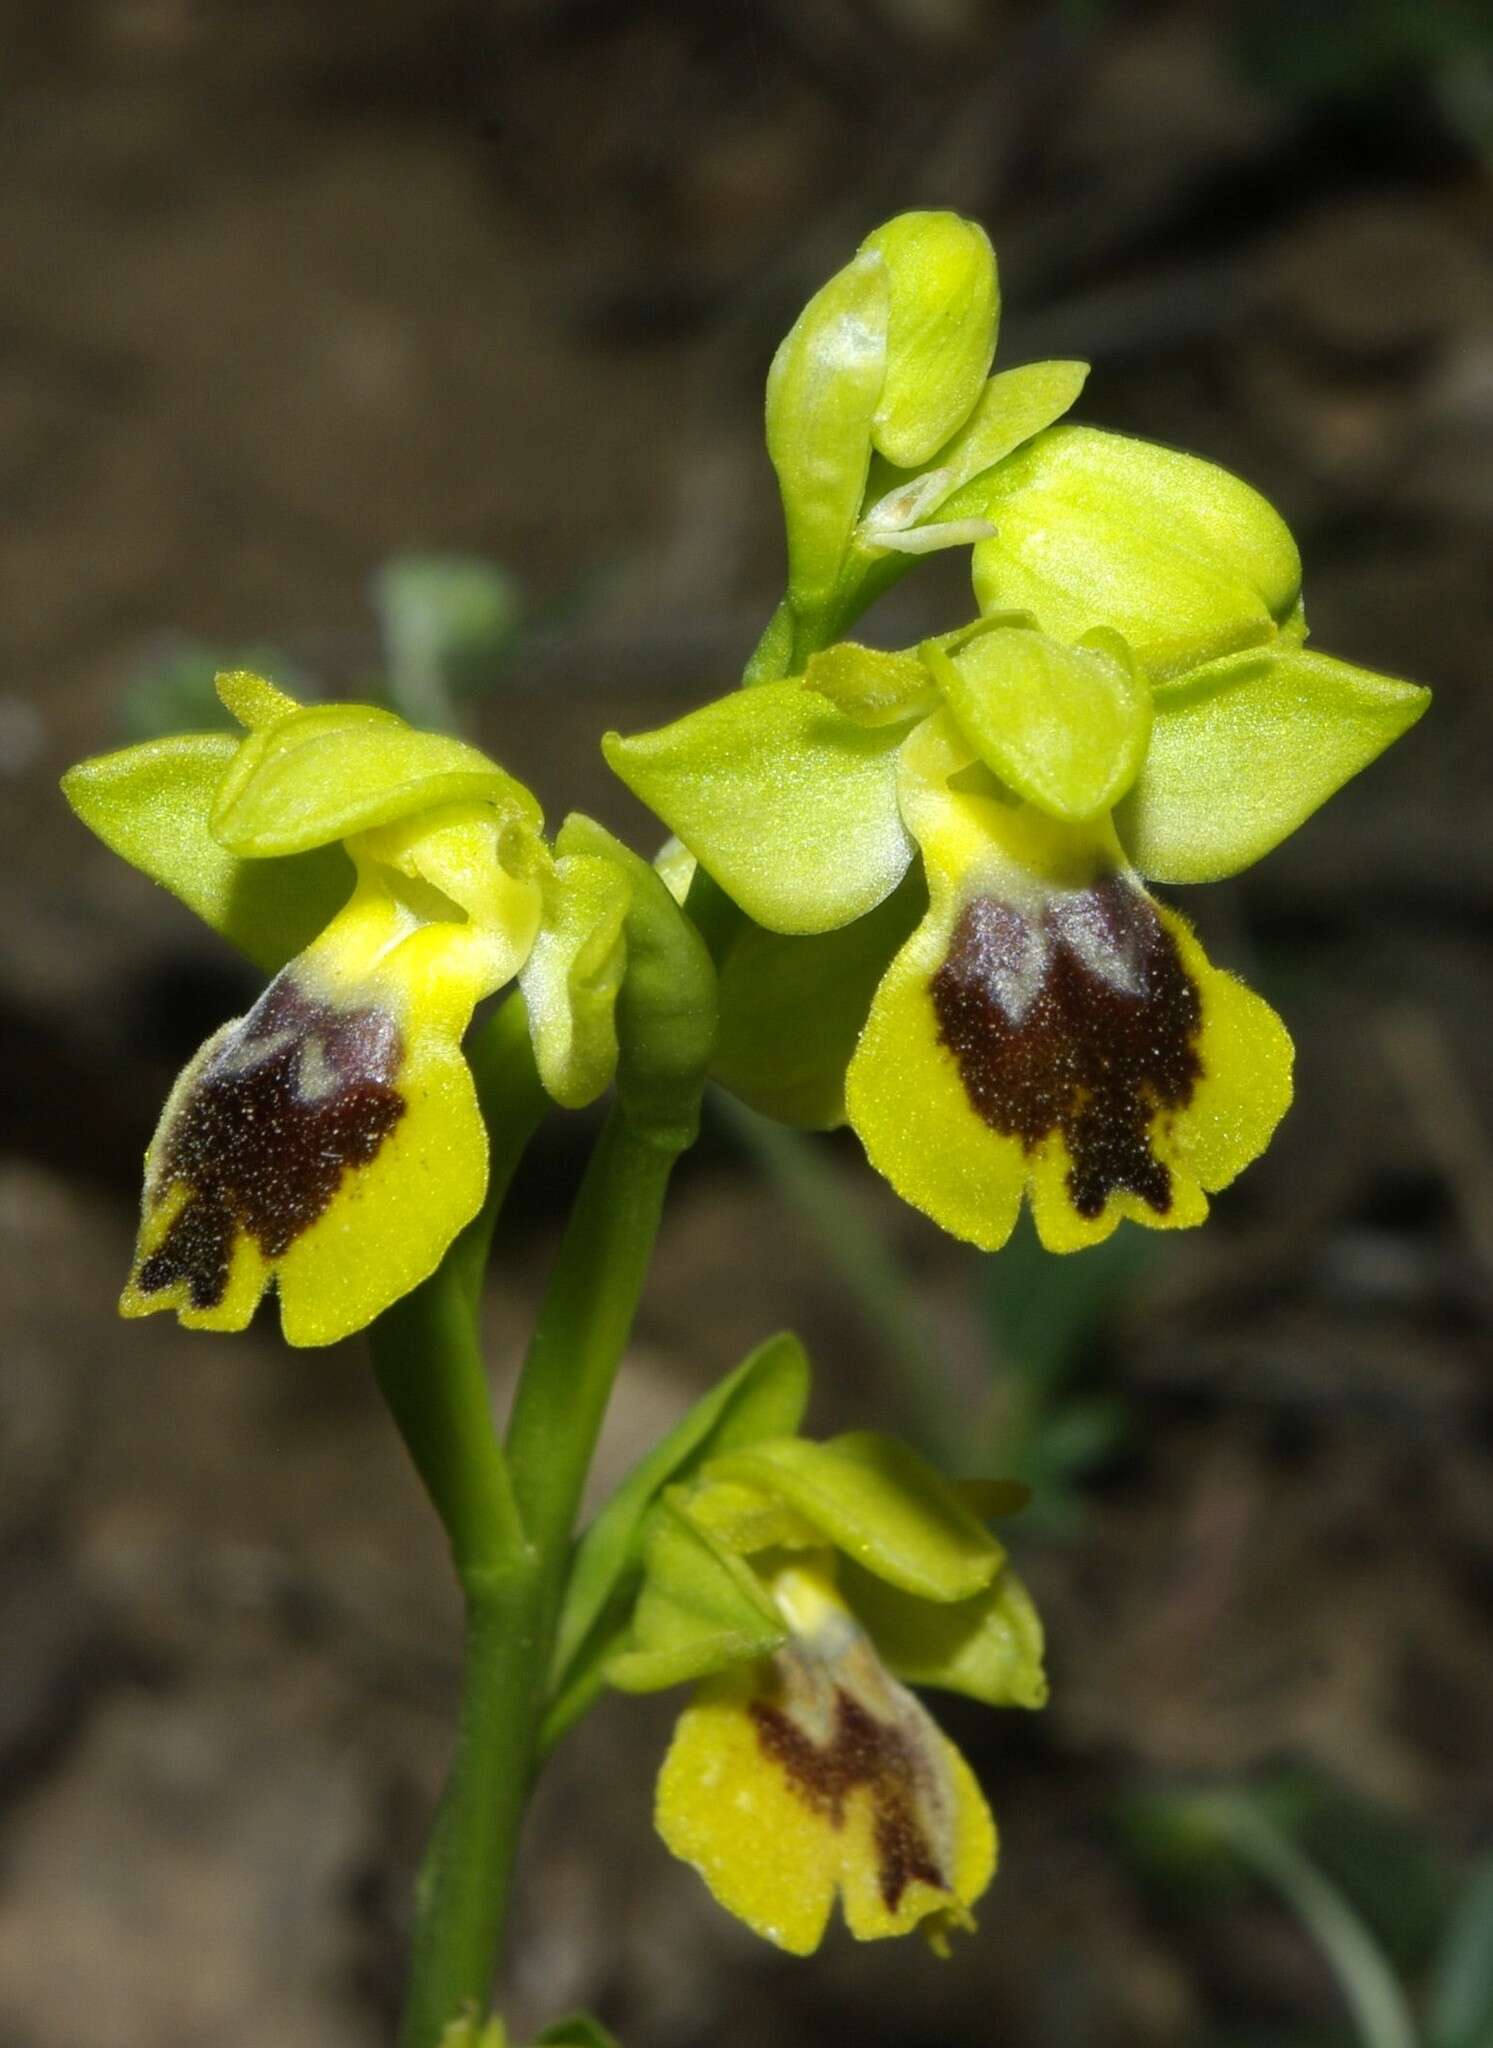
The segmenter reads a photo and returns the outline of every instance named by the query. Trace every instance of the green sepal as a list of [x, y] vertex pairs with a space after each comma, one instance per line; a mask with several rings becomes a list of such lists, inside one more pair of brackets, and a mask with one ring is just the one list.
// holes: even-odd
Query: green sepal
[[787, 534], [789, 598], [796, 612], [809, 613], [822, 605], [833, 591], [861, 505], [871, 453], [871, 434], [886, 372], [890, 292], [887, 265], [875, 251], [858, 255], [815, 293], [776, 352], [766, 381], [766, 446], [778, 476]]
[[803, 686], [828, 700], [838, 710], [857, 723], [869, 727], [903, 723], [936, 707], [938, 691], [933, 678], [919, 653], [912, 651], [884, 651], [845, 641], [810, 655], [803, 677]]
[[1135, 780], [1145, 754], [1151, 723], [1151, 689], [1119, 635], [1096, 630], [1073, 648], [1018, 626], [969, 635], [948, 654], [930, 643], [924, 655], [963, 734], [979, 756], [1007, 786], [1055, 819], [1083, 823], [1109, 811]]
[[341, 846], [329, 846], [282, 860], [248, 861], [234, 857], [213, 835], [208, 822], [218, 787], [242, 743], [231, 733], [166, 737], [82, 762], [62, 777], [62, 790], [75, 813], [110, 849], [168, 890], [267, 973], [273, 973], [303, 949], [326, 926], [351, 893], [354, 872]]
[[629, 737], [608, 733], [603, 743], [606, 760], [622, 781], [665, 822], [729, 896], [760, 925], [782, 932], [823, 932], [862, 916], [895, 889], [914, 852], [896, 801], [896, 751], [905, 730], [902, 725], [864, 726], [797, 681], [741, 689], [653, 732]]
[[439, 806], [478, 802], [491, 805], [534, 834], [543, 822], [538, 804], [524, 787], [475, 748], [447, 735], [416, 731], [394, 713], [363, 705], [320, 705], [301, 710], [249, 733], [221, 784], [209, 824], [228, 850], [253, 859], [301, 852]]
[[643, 1582], [624, 1647], [607, 1658], [604, 1669], [607, 1682], [623, 1692], [650, 1692], [697, 1679], [771, 1653], [788, 1638], [785, 1621], [750, 1567], [695, 1526], [671, 1489], [652, 1508], [645, 1540]]
[[999, 372], [988, 380], [967, 422], [927, 463], [910, 475], [874, 460], [866, 489], [870, 505], [862, 524], [862, 539], [872, 542], [876, 526], [897, 529], [933, 520], [946, 524], [984, 515], [986, 493], [982, 484], [986, 473], [1026, 442], [1062, 418], [1081, 394], [1090, 366], [1080, 361], [1050, 360]]
[[873, 252], [885, 260], [889, 291], [885, 378], [875, 412], [871, 438], [877, 450], [892, 463], [907, 469], [926, 460], [964, 423], [977, 401], [995, 351], [1000, 303], [996, 258], [988, 238], [978, 225], [945, 210], [900, 214], [877, 229], [862, 243], [862, 252]]
[[1048, 429], [989, 472], [978, 496], [997, 534], [973, 549], [974, 586], [982, 611], [1028, 609], [1051, 636], [1071, 644], [1096, 627], [1109, 627], [1125, 639], [1154, 680], [1165, 679], [1223, 655], [1269, 642], [1294, 610], [1300, 587], [1300, 559], [1290, 533], [1266, 500], [1240, 479], [1204, 460], [1123, 435], [1065, 424]]
[[1242, 870], [1274, 848], [1337, 790], [1417, 721], [1431, 700], [1428, 690], [1303, 648], [1245, 653], [1210, 665], [1156, 691], [1149, 747], [1137, 782], [1115, 816], [1121, 840], [1139, 871], [1155, 880], [1177, 883], [1214, 881]]
[[571, 1666], [641, 1562], [644, 1523], [651, 1507], [666, 1486], [688, 1479], [706, 1458], [767, 1438], [791, 1434], [799, 1428], [810, 1392], [809, 1363], [800, 1341], [784, 1331], [768, 1339], [695, 1404], [667, 1436], [635, 1466], [593, 1520], [577, 1545], [558, 1622], [553, 1668], [553, 1693], [572, 1680]]
[[896, 1676], [909, 1683], [937, 1687], [966, 1695], [989, 1705], [1039, 1708], [1046, 1703], [1048, 1688], [1043, 1665], [1043, 1627], [1027, 1589], [1009, 1564], [1003, 1565], [988, 1585], [968, 1599], [937, 1605], [910, 1595], [854, 1565], [846, 1564], [840, 1573], [840, 1590], [874, 1641], [879, 1655]]
[[617, 1066], [616, 1000], [626, 967], [625, 922], [631, 894], [630, 882], [614, 862], [585, 855], [562, 856], [544, 879], [544, 910], [538, 934], [517, 979], [527, 1007], [536, 1063], [546, 1092], [564, 1108], [577, 1109], [596, 1099], [610, 1083]]
[[536, 2038], [534, 2048], [622, 2048], [617, 2038], [589, 2014], [580, 2013], [568, 2016], [545, 2027]]
[[786, 1436], [712, 1459], [702, 1473], [692, 1512], [708, 1517], [706, 1494], [712, 1486], [744, 1485], [781, 1502], [847, 1557], [903, 1591], [934, 1602], [964, 1600], [989, 1584], [1004, 1559], [1003, 1549], [945, 1479], [909, 1447], [895, 1439], [872, 1432], [856, 1432], [822, 1443]]
[[744, 921], [720, 967], [720, 1026], [711, 1077], [760, 1114], [801, 1129], [829, 1131], [845, 1123], [844, 1076], [880, 979], [927, 910], [927, 893], [918, 864], [912, 865], [895, 891], [873, 910], [834, 931], [810, 936], [785, 936]]
[[592, 819], [575, 812], [566, 819], [554, 843], [558, 860], [580, 855], [610, 863], [630, 887], [624, 926], [627, 965], [615, 1004], [618, 1100], [631, 1119], [687, 1143], [696, 1129], [699, 1096], [714, 1047], [717, 1023], [716, 974], [702, 939], [652, 866]]

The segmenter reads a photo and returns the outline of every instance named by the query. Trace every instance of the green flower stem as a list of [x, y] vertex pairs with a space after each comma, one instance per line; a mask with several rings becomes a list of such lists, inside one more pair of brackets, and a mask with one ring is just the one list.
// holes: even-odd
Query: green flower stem
[[374, 1335], [381, 1384], [451, 1537], [466, 1600], [465, 1662], [458, 1734], [450, 1774], [417, 1888], [417, 1915], [402, 2048], [436, 2048], [446, 2025], [468, 2007], [485, 2011], [503, 1934], [514, 1854], [533, 1772], [553, 1636], [577, 1507], [620, 1358], [630, 1331], [659, 1223], [668, 1177], [694, 1123], [694, 1102], [687, 1114], [659, 1129], [614, 1110], [591, 1159], [562, 1243], [517, 1390], [506, 1455], [493, 1434], [475, 1332], [475, 1302], [456, 1258], [382, 1320]]
[[488, 1386], [477, 1337], [474, 1307], [461, 1273], [448, 1257], [432, 1277], [388, 1310], [370, 1331], [376, 1377], [411, 1458], [444, 1525], [463, 1590], [474, 1580], [506, 1571], [526, 1546], [509, 1467], [492, 1422]]
[[693, 1131], [698, 1103], [694, 1101], [668, 1125], [644, 1124], [618, 1106], [612, 1112], [591, 1160], [566, 1231], [516, 1394], [507, 1442], [521, 1516], [532, 1541], [556, 1577], [563, 1564], [591, 1457], [644, 1282], [671, 1170]]
[[1236, 1853], [1280, 1893], [1315, 1939], [1331, 1967], [1353, 2016], [1362, 2048], [1417, 2048], [1416, 2028], [1403, 1992], [1378, 1944], [1341, 1894], [1260, 1810], [1239, 1800], [1225, 1798], [1209, 1802], [1209, 1818]]
[[486, 2012], [505, 1926], [514, 1857], [529, 1791], [532, 1730], [540, 1708], [545, 1660], [540, 1648], [541, 1573], [531, 1552], [504, 1572], [467, 1580], [463, 1675], [457, 1734], [448, 1780], [416, 1884], [416, 1914], [401, 2048], [437, 2048], [449, 2023], [467, 2012]]
[[370, 1332], [376, 1375], [403, 1439], [447, 1533], [466, 1605], [463, 1686], [457, 1736], [448, 1780], [417, 1885], [410, 1997], [402, 2039], [409, 2048], [430, 2048], [465, 2002], [485, 2003], [504, 1918], [507, 1883], [528, 1784], [523, 1738], [540, 1706], [536, 1693], [544, 1662], [523, 1648], [534, 1632], [539, 1576], [535, 1554], [525, 1538], [506, 1457], [494, 1426], [478, 1335], [481, 1278], [498, 1210], [546, 1101], [535, 1070], [522, 1000], [515, 995], [475, 1034], [468, 1050], [489, 1135], [489, 1186], [483, 1208], [430, 1279], [387, 1311]]
[[477, 1331], [480, 1280], [498, 1210], [546, 1102], [533, 1062], [522, 1000], [514, 996], [475, 1035], [469, 1052], [489, 1137], [489, 1181], [483, 1210], [452, 1247], [435, 1274], [381, 1316], [370, 1332], [377, 1379], [417, 1470], [443, 1522], [463, 1586], [473, 1576], [504, 1569], [524, 1543], [507, 1463], [494, 1428]]

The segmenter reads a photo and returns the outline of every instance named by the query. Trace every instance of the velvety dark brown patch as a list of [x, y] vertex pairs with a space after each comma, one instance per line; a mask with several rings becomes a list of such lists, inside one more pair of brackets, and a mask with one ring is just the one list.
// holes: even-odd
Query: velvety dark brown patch
[[393, 1017], [378, 1007], [343, 1009], [313, 999], [286, 973], [275, 982], [208, 1061], [175, 1115], [152, 1173], [152, 1187], [163, 1198], [175, 1182], [187, 1185], [188, 1196], [157, 1250], [142, 1263], [137, 1286], [148, 1295], [185, 1281], [192, 1306], [203, 1311], [220, 1303], [227, 1288], [234, 1237], [240, 1229], [255, 1238], [268, 1258], [279, 1257], [326, 1209], [348, 1169], [368, 1164], [406, 1109], [394, 1082], [402, 1056], [401, 1038]]
[[838, 1828], [843, 1822], [846, 1798], [859, 1786], [870, 1789], [880, 1890], [888, 1911], [895, 1911], [909, 1882], [916, 1878], [942, 1890], [948, 1888], [914, 1807], [912, 1792], [921, 1763], [902, 1730], [880, 1721], [839, 1688], [835, 1688], [833, 1730], [826, 1744], [818, 1744], [783, 1710], [770, 1701], [754, 1700], [750, 1709], [764, 1753], [780, 1764], [807, 1803]]
[[970, 1103], [993, 1130], [1019, 1140], [1028, 1153], [1053, 1132], [1062, 1133], [1072, 1163], [1066, 1183], [1078, 1214], [1096, 1219], [1114, 1191], [1129, 1190], [1162, 1215], [1172, 1207], [1172, 1173], [1153, 1153], [1147, 1131], [1157, 1111], [1177, 1111], [1190, 1100], [1203, 1071], [1197, 1050], [1202, 1005], [1173, 940], [1148, 898], [1120, 877], [1111, 875], [1084, 889], [1054, 898], [1037, 922], [993, 898], [975, 898], [963, 910], [931, 990], [941, 1041], [954, 1053]]

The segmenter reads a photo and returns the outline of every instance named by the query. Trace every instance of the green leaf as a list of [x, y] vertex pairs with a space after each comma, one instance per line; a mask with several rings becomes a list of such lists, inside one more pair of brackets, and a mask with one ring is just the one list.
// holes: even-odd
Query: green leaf
[[702, 1490], [719, 1483], [740, 1483], [775, 1496], [865, 1570], [927, 1601], [956, 1601], [970, 1597], [992, 1581], [1005, 1553], [949, 1483], [912, 1449], [892, 1437], [858, 1431], [822, 1444], [791, 1436], [713, 1458], [702, 1476]]
[[834, 931], [810, 936], [784, 936], [747, 921], [736, 935], [720, 967], [720, 1026], [711, 1078], [763, 1115], [800, 1129], [829, 1130], [845, 1122], [844, 1075], [876, 989], [892, 958], [920, 922], [928, 899], [919, 869], [913, 866], [892, 894], [869, 913]]
[[570, 1570], [556, 1638], [553, 1691], [567, 1681], [570, 1666], [621, 1584], [640, 1564], [644, 1521], [665, 1486], [687, 1479], [707, 1457], [769, 1437], [792, 1434], [799, 1427], [809, 1395], [809, 1364], [800, 1341], [785, 1331], [767, 1340], [689, 1410], [672, 1431], [632, 1469], [581, 1538]]
[[948, 211], [904, 213], [868, 235], [861, 249], [884, 258], [890, 291], [885, 378], [875, 411], [872, 440], [881, 454], [902, 468], [924, 462], [966, 421], [979, 396], [995, 350], [1000, 301], [995, 254], [982, 228]]
[[893, 891], [911, 861], [913, 850], [896, 802], [896, 753], [906, 725], [865, 727], [795, 681], [739, 690], [659, 730], [627, 738], [608, 733], [603, 743], [606, 760], [621, 780], [666, 823], [720, 885], [756, 923], [781, 932], [823, 932], [863, 916]]
[[1155, 1255], [1155, 1240], [1147, 1233], [1121, 1231], [1087, 1250], [1082, 1260], [1058, 1260], [1045, 1251], [1027, 1213], [1000, 1254], [985, 1257], [980, 1292], [984, 1319], [995, 1354], [991, 1368], [1027, 1386], [1040, 1404], [1072, 1378], [1092, 1351], [1107, 1318], [1119, 1309]]
[[884, 463], [873, 463], [867, 494], [873, 501], [864, 525], [901, 525], [909, 511], [916, 521], [956, 521], [984, 515], [987, 494], [983, 482], [986, 473], [1026, 442], [1061, 418], [1077, 402], [1090, 367], [1079, 361], [1052, 360], [998, 372], [986, 384], [968, 421], [931, 461], [908, 479]]
[[575, 2014], [547, 2026], [536, 2039], [535, 2048], [620, 2048], [620, 2044], [612, 2033], [591, 2016], [586, 2014]]
[[497, 564], [469, 557], [410, 555], [393, 558], [379, 570], [373, 588], [385, 640], [388, 693], [403, 715], [419, 723], [436, 725], [449, 722], [453, 697], [474, 692], [491, 681], [511, 644], [522, 606], [515, 578]]
[[1429, 2048], [1486, 2048], [1493, 2039], [1493, 1856], [1487, 1857], [1476, 1867], [1457, 1903], [1432, 1967], [1427, 2006]]
[[439, 2048], [507, 2048], [508, 2036], [499, 2016], [493, 2015], [484, 2020], [470, 2009], [459, 2018], [448, 2022], [441, 2034]]
[[246, 861], [235, 857], [211, 833], [208, 822], [217, 791], [242, 742], [234, 734], [217, 733], [163, 738], [82, 762], [63, 777], [62, 790], [75, 813], [112, 850], [166, 888], [265, 971], [272, 973], [310, 943], [347, 899], [353, 884], [352, 867], [340, 846], [328, 846], [287, 859]]
[[693, 1119], [715, 1041], [717, 1022], [716, 976], [705, 943], [653, 867], [589, 817], [574, 812], [566, 819], [554, 843], [560, 860], [582, 855], [609, 863], [630, 887], [624, 929], [627, 965], [615, 1008], [618, 1055], [617, 1078], [619, 1100], [639, 1123], [663, 1127], [675, 1124], [684, 1111]]
[[650, 1514], [644, 1553], [644, 1578], [624, 1648], [606, 1658], [606, 1681], [622, 1691], [647, 1692], [694, 1680], [773, 1652], [789, 1633], [780, 1613], [748, 1565], [711, 1540], [680, 1511], [672, 1492], [657, 1501]]
[[861, 506], [871, 451], [871, 433], [885, 378], [890, 295], [887, 266], [878, 254], [867, 251], [842, 269], [811, 299], [775, 354], [766, 385], [767, 450], [778, 475], [788, 539], [788, 594], [796, 610], [806, 613], [823, 604], [833, 591]]
[[1430, 702], [1427, 690], [1302, 648], [1240, 655], [1208, 666], [1156, 692], [1150, 746], [1138, 779], [1115, 819], [1126, 849], [1142, 873], [1164, 882], [1212, 881], [1237, 872], [1265, 855], [1417, 720]]
[[564, 1108], [580, 1108], [595, 1100], [609, 1084], [618, 1064], [615, 1007], [626, 964], [625, 923], [631, 895], [630, 883], [614, 862], [585, 854], [559, 858], [544, 885], [544, 911], [540, 930], [517, 979], [527, 1007], [536, 1061], [547, 1093]]
[[394, 713], [364, 705], [324, 705], [307, 708], [248, 734], [222, 783], [210, 822], [214, 834], [234, 853], [258, 858], [302, 852], [437, 806], [476, 802], [489, 803], [537, 833], [543, 820], [538, 805], [525, 788], [473, 746], [442, 734], [415, 731]]
[[1028, 1591], [1008, 1564], [982, 1591], [964, 1600], [942, 1604], [921, 1600], [852, 1565], [841, 1573], [841, 1590], [894, 1674], [908, 1683], [933, 1686], [967, 1695], [991, 1706], [1042, 1707], [1049, 1692], [1043, 1667], [1044, 1631]]
[[1151, 689], [1117, 635], [1095, 632], [1077, 647], [1065, 647], [1038, 632], [1005, 626], [975, 635], [947, 653], [931, 645], [925, 656], [966, 739], [1002, 782], [1052, 817], [1072, 823], [1085, 822], [1106, 813], [1134, 782], [1145, 753], [1151, 722]]
[[1028, 609], [1047, 633], [1070, 644], [1098, 626], [1121, 634], [1153, 679], [1165, 679], [1232, 652], [1271, 641], [1296, 604], [1300, 585], [1300, 560], [1290, 533], [1263, 496], [1211, 462], [1129, 437], [1065, 423], [1048, 429], [989, 472], [979, 493], [980, 508], [997, 530], [973, 552], [974, 585], [982, 612]]

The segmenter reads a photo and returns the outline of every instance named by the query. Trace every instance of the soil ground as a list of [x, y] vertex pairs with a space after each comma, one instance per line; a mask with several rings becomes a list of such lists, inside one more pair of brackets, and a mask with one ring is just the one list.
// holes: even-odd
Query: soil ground
[[[529, 592], [533, 630], [476, 712], [478, 735], [542, 794], [647, 839], [594, 745], [726, 686], [776, 596], [775, 502], [759, 439], [761, 373], [796, 305], [877, 217], [911, 203], [952, 204], [988, 222], [1002, 255], [1005, 362], [1076, 353], [1095, 362], [1082, 417], [1186, 445], [1249, 474], [1299, 532], [1317, 643], [1437, 688], [1424, 726], [1267, 864], [1196, 907], [1213, 952], [1271, 994], [1299, 1040], [1299, 1101], [1278, 1143], [1197, 1235], [1162, 1245], [1108, 1290], [1065, 1397], [1119, 1403], [1121, 1429], [1083, 1479], [1070, 1520], [1016, 1539], [1052, 1636], [1053, 1704], [1041, 1718], [949, 1713], [1002, 1818], [1004, 1872], [956, 1963], [834, 1944], [809, 1966], [778, 1959], [725, 1920], [649, 1832], [650, 1786], [673, 1703], [606, 1704], [562, 1753], [537, 1804], [515, 1947], [515, 2021], [592, 2004], [637, 2048], [790, 2048], [838, 2035], [883, 2048], [1176, 2048], [1211, 2040], [1334, 2038], [1333, 1986], [1301, 1930], [1252, 1892], [1196, 1908], [1150, 1880], [1115, 1824], [1125, 1797], [1179, 1781], [1247, 1783], [1283, 1763], [1327, 1773], [1455, 1870], [1492, 1841], [1493, 1142], [1489, 644], [1493, 509], [1493, 279], [1486, 71], [1473, 44], [1409, 34], [1394, 7], [1345, 8], [1322, 35], [1284, 9], [1004, 7], [972, 0], [750, 0], [743, 7], [384, 1], [355, 10], [163, 0], [12, 0], [0, 116], [0, 589], [0, 1081], [6, 1109], [0, 1167], [0, 2045], [18, 2048], [358, 2048], [392, 2038], [410, 1877], [445, 1757], [457, 1640], [439, 1545], [355, 1347], [291, 1357], [266, 1323], [234, 1343], [114, 1320], [144, 1143], [173, 1070], [251, 986], [187, 917], [82, 837], [54, 793], [63, 766], [120, 738], [132, 688], [185, 638], [225, 652], [268, 643], [333, 692], [355, 692], [378, 663], [369, 578], [396, 551], [471, 550], [505, 562]], [[845, 1141], [824, 1147], [845, 1196], [913, 1275], [938, 1362], [916, 1376], [848, 1299], [822, 1248], [717, 1122], [682, 1177], [602, 1458], [612, 1476], [712, 1377], [785, 1322], [814, 1348], [820, 1430], [886, 1419], [992, 1458], [1017, 1438], [1014, 1362], [994, 1357], [981, 1292], [1002, 1276], [899, 1210]], [[544, 1136], [519, 1188], [489, 1307], [501, 1394], [585, 1139], [573, 1120]], [[933, 571], [877, 627], [901, 643], [967, 602]]]

